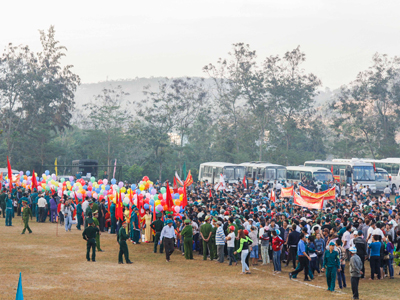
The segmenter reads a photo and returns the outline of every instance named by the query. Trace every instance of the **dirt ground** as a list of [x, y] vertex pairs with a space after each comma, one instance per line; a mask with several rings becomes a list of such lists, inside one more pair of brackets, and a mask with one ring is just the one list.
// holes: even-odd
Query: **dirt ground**
[[[134, 263], [130, 265], [119, 265], [117, 261], [119, 247], [116, 241], [116, 236], [105, 233], [101, 236], [101, 246], [104, 252], [97, 252], [96, 262], [86, 262], [86, 243], [82, 238], [81, 232], [73, 226], [72, 232], [66, 232], [62, 226], [58, 226], [58, 236], [56, 236], [57, 224], [29, 222], [34, 233], [21, 235], [22, 223], [19, 218], [13, 220], [13, 227], [5, 227], [4, 219], [0, 218], [0, 299], [15, 299], [19, 273], [22, 273], [23, 292], [25, 299], [185, 299], [204, 299], [208, 297], [215, 299], [298, 299], [352, 299], [350, 281], [346, 264], [346, 276], [348, 287], [339, 292], [331, 293], [327, 291], [325, 276], [317, 277], [307, 285], [303, 280], [303, 274], [299, 274], [299, 280], [290, 281], [288, 277], [289, 267], [283, 267], [283, 273], [274, 276], [272, 263], [266, 266], [257, 265], [251, 268], [252, 275], [239, 275], [241, 269], [240, 264], [236, 267], [204, 260], [195, 252], [193, 261], [186, 261], [179, 251], [174, 252], [170, 263], [165, 262], [165, 254], [153, 254], [153, 244], [129, 245], [130, 257]], [[371, 281], [365, 280], [360, 281], [360, 299], [399, 299], [400, 268], [395, 266], [395, 280], [388, 279]], [[369, 276], [369, 264], [365, 267]]]

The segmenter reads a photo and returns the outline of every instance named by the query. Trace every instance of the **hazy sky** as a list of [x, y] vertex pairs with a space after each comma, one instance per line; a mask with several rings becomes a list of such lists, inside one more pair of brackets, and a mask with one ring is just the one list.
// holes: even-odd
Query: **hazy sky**
[[194, 1], [190, 0], [92, 1], [85, 0], [55, 1], [36, 0], [32, 1], [9, 1], [2, 3], [0, 23], [0, 46], [2, 50], [7, 43], [28, 44], [33, 50], [40, 50], [38, 29], [46, 29], [51, 25], [55, 25], [57, 39], [69, 49], [64, 64], [73, 64], [75, 72], [80, 75], [83, 83], [126, 78], [158, 76], [205, 76], [201, 67], [211, 62], [216, 62], [219, 57], [226, 57], [233, 43], [240, 42], [248, 43], [258, 54], [260, 61], [267, 56], [281, 54], [300, 45], [307, 57], [304, 67], [307, 71], [315, 73], [323, 82], [324, 87], [336, 88], [354, 79], [359, 71], [367, 69], [375, 52], [385, 53], [391, 56], [400, 55], [400, 1], [345, 1], [273, 0], [208, 0]]

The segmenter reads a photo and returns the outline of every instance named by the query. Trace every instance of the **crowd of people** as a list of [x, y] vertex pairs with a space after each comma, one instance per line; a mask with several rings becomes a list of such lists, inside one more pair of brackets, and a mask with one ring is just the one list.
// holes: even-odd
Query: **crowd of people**
[[[3, 188], [0, 193], [0, 206], [7, 226], [12, 226], [12, 218], [20, 216], [24, 222], [23, 234], [32, 232], [29, 226], [29, 219], [39, 222], [60, 222], [68, 233], [74, 224], [77, 230], [83, 230], [82, 236], [87, 242], [87, 260], [95, 261], [95, 251], [102, 251], [99, 238], [102, 233], [116, 234], [120, 247], [118, 262], [131, 263], [127, 243], [154, 243], [153, 253], [165, 253], [167, 263], [176, 249], [187, 259], [194, 259], [195, 252], [204, 260], [215, 260], [219, 263], [227, 262], [229, 266], [241, 264], [241, 274], [251, 274], [250, 266], [273, 264], [274, 274], [282, 273], [282, 267], [289, 268], [289, 278], [295, 278], [304, 270], [304, 280], [309, 281], [325, 273], [329, 291], [334, 291], [336, 280], [340, 289], [346, 288], [349, 281], [344, 272], [349, 267], [354, 299], [358, 299], [358, 282], [369, 274], [370, 280], [394, 279], [395, 250], [400, 248], [400, 207], [398, 191], [392, 202], [388, 194], [372, 195], [368, 188], [357, 183], [340, 186], [333, 182], [325, 182], [318, 188], [309, 182], [297, 183], [281, 181], [267, 182], [256, 180], [249, 189], [242, 183], [230, 184], [223, 190], [214, 190], [214, 186], [207, 182], [197, 182], [187, 188], [188, 204], [181, 213], [166, 211], [154, 214], [149, 207], [142, 216], [135, 205], [125, 206], [123, 220], [115, 217], [116, 203], [108, 204], [104, 197], [100, 202], [92, 198], [78, 200], [67, 196], [59, 197], [57, 193], [39, 191], [16, 187], [12, 189]], [[295, 191], [302, 185], [315, 192], [336, 186], [336, 200], [325, 201], [322, 211], [294, 205], [292, 198], [280, 197], [281, 189], [292, 185]], [[153, 188], [160, 189], [166, 183], [156, 182]], [[275, 201], [271, 200], [272, 192], [277, 196]]]

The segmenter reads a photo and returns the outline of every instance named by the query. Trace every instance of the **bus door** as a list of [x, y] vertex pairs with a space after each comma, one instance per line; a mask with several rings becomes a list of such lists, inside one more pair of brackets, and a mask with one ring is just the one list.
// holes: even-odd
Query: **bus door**
[[346, 173], [345, 171], [347, 170], [343, 169], [338, 170], [340, 171], [339, 176], [340, 174], [340, 183], [347, 182], [346, 177]]

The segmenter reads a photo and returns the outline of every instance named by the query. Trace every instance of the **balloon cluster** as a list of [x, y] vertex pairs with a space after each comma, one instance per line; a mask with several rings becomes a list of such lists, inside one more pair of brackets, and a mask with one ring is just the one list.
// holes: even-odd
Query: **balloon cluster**
[[[76, 197], [83, 200], [87, 197], [92, 197], [100, 201], [103, 199], [116, 203], [116, 198], [120, 195], [123, 200], [123, 205], [128, 207], [134, 205], [141, 208], [140, 214], [143, 215], [148, 208], [152, 212], [158, 213], [169, 210], [166, 200], [167, 195], [165, 187], [161, 187], [159, 193], [156, 189], [153, 182], [149, 180], [148, 176], [144, 176], [137, 186], [133, 184], [127, 189], [122, 181], [117, 183], [116, 179], [111, 179], [110, 182], [106, 179], [102, 179], [96, 180], [96, 177], [91, 177], [89, 183], [81, 179], [74, 180], [74, 176], [69, 176], [68, 180], [62, 178], [58, 181], [56, 176], [47, 170], [40, 177], [35, 173], [37, 180], [39, 192], [45, 191], [56, 192], [61, 198], [63, 194], [72, 197]], [[184, 189], [181, 187], [174, 191], [171, 187], [170, 190], [173, 201], [173, 204], [170, 210], [174, 216], [183, 216], [183, 211], [182, 204]], [[19, 174], [19, 181], [15, 182], [17, 186], [21, 186], [25, 188], [32, 188], [32, 178], [30, 171], [26, 171], [24, 176], [22, 170]]]

